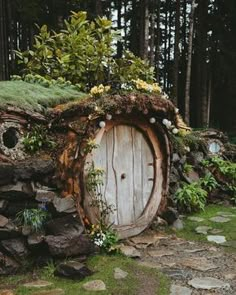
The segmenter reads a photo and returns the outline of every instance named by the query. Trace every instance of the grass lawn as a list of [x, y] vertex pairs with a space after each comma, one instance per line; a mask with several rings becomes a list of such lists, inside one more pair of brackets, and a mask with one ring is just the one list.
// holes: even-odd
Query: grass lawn
[[[221, 205], [209, 205], [204, 209], [206, 210], [199, 213], [189, 215], [184, 219], [184, 230], [177, 230], [177, 236], [189, 240], [203, 241], [207, 241], [206, 235], [196, 233], [195, 228], [199, 226], [209, 226], [214, 229], [218, 229], [223, 231], [217, 235], [224, 235], [227, 241], [236, 241], [236, 207], [228, 207]], [[210, 221], [209, 218], [217, 216], [217, 212], [226, 212], [230, 214], [234, 215], [234, 217], [229, 217], [231, 221], [224, 223], [218, 223]], [[197, 222], [188, 220], [188, 216], [195, 216], [200, 217], [205, 219], [201, 222]], [[211, 233], [208, 234], [211, 235]]]
[[[120, 255], [109, 256], [103, 255], [98, 255], [88, 259], [87, 264], [90, 269], [94, 271], [94, 274], [80, 282], [73, 280], [58, 278], [53, 276], [53, 267], [49, 266], [36, 272], [37, 278], [49, 281], [53, 283], [50, 287], [44, 288], [40, 288], [40, 290], [48, 290], [58, 288], [64, 289], [66, 295], [85, 294], [94, 294], [83, 289], [82, 286], [85, 282], [96, 279], [101, 279], [106, 284], [107, 290], [94, 293], [103, 294], [126, 295], [149, 294], [168, 295], [170, 283], [168, 278], [156, 270], [151, 269], [138, 265], [135, 261]], [[27, 274], [21, 275], [0, 278], [0, 284], [1, 288], [10, 289], [15, 289], [15, 294], [22, 295], [35, 294], [33, 293], [39, 290], [35, 288], [26, 288], [21, 285], [25, 283], [33, 280], [32, 274]], [[114, 269], [116, 266], [129, 273], [125, 279], [117, 280], [114, 279]], [[148, 293], [148, 291], [152, 291], [152, 293]]]

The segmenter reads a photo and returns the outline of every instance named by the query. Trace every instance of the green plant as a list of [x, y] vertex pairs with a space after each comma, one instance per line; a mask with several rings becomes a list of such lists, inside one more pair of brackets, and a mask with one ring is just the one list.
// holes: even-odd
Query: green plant
[[185, 163], [183, 167], [183, 169], [184, 173], [188, 174], [189, 173], [193, 170], [193, 166], [191, 164]]
[[[150, 82], [154, 80], [154, 68], [149, 66], [147, 62], [135, 56], [131, 52], [126, 51], [121, 59], [114, 59], [115, 48], [112, 44], [120, 39], [120, 35], [112, 29], [112, 21], [105, 18], [98, 17], [93, 21], [88, 21], [86, 12], [80, 11], [78, 12], [72, 12], [71, 16], [64, 23], [64, 28], [57, 32], [48, 30], [47, 26], [43, 25], [39, 30], [39, 34], [35, 36], [35, 43], [32, 49], [23, 52], [16, 51], [19, 61], [23, 66], [24, 73], [34, 74], [38, 74], [44, 77], [48, 80], [57, 79], [63, 77], [65, 80], [61, 82], [70, 81], [77, 86], [79, 90], [86, 91], [96, 85], [103, 83], [105, 85], [109, 84], [116, 88], [120, 88], [122, 84], [139, 78]], [[40, 83], [46, 87], [51, 84], [41, 78]], [[34, 79], [30, 76], [30, 80]]]
[[44, 224], [50, 217], [50, 216], [49, 212], [43, 209], [39, 208], [35, 209], [25, 209], [19, 212], [16, 216], [16, 221], [23, 226], [29, 226], [33, 232], [37, 232], [43, 229]]
[[202, 179], [201, 177], [199, 181], [201, 186], [204, 190], [205, 190], [209, 192], [218, 187], [218, 183], [214, 177], [211, 173], [207, 173]]
[[182, 188], [179, 188], [176, 193], [174, 198], [176, 202], [179, 209], [183, 211], [191, 212], [193, 211], [204, 210], [206, 204], [207, 192], [207, 191], [202, 188], [201, 187], [199, 182], [194, 182], [190, 184], [183, 184]]
[[37, 126], [32, 127], [31, 131], [28, 132], [25, 136], [23, 140], [23, 144], [26, 151], [32, 153], [44, 148], [53, 148], [55, 145], [55, 143], [48, 138], [48, 132], [46, 128], [47, 127], [35, 125]]
[[43, 267], [42, 274], [45, 278], [50, 279], [54, 277], [54, 274], [56, 267], [53, 261], [54, 260], [49, 260], [47, 263], [47, 265]]

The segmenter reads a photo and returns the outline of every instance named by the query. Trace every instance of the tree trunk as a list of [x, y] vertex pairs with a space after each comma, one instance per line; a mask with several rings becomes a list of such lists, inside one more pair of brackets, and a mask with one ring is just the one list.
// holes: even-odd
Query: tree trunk
[[9, 74], [8, 61], [9, 63], [8, 56], [9, 51], [8, 44], [8, 31], [7, 8], [7, 0], [0, 0], [0, 80], [6, 80], [9, 78]]
[[194, 31], [193, 32], [194, 26], [194, 14], [196, 6], [195, 0], [192, 0], [190, 16], [190, 24], [189, 35], [188, 54], [188, 58], [186, 74], [186, 78], [185, 97], [185, 120], [188, 125], [190, 124], [190, 94], [191, 78], [192, 58], [193, 39], [193, 35]]
[[178, 106], [178, 86], [179, 68], [179, 64], [180, 52], [179, 48], [180, 38], [180, 0], [176, 0], [176, 6], [175, 25], [175, 34], [174, 53], [174, 58], [173, 77], [173, 91], [172, 96], [173, 94], [173, 100], [176, 106]]
[[144, 59], [148, 59], [148, 53], [149, 29], [149, 13], [148, 0], [141, 0], [140, 7], [141, 20], [140, 25], [140, 57]]
[[150, 16], [150, 46], [149, 57], [150, 65], [153, 66], [154, 66], [155, 54], [155, 23], [156, 25], [155, 16], [155, 5], [153, 0], [151, 1]]
[[160, 45], [161, 41], [160, 32], [160, 22], [161, 24], [160, 15], [160, 0], [156, 0], [157, 4], [156, 5], [157, 24], [156, 33], [156, 39], [155, 44], [156, 42], [155, 51], [155, 61], [156, 79], [158, 83], [160, 80]]

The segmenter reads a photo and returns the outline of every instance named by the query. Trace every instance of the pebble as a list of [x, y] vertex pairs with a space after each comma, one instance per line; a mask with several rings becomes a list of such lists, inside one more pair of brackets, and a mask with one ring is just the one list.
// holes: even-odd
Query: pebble
[[220, 216], [216, 216], [209, 219], [209, 220], [213, 222], [220, 223], [225, 223], [230, 221], [232, 219], [225, 217]]
[[221, 244], [226, 242], [226, 238], [224, 236], [214, 235], [208, 235], [207, 238], [208, 241], [218, 243], [216, 244]]
[[173, 284], [172, 286], [171, 284], [171, 286], [170, 293], [171, 291], [170, 295], [190, 295], [192, 294], [192, 290], [189, 288]]
[[128, 273], [119, 268], [115, 268], [114, 271], [114, 278], [117, 280], [126, 278], [128, 275]]
[[47, 281], [41, 280], [36, 280], [38, 281], [34, 281], [27, 283], [23, 284], [24, 287], [31, 288], [40, 288], [50, 286], [54, 283], [52, 283]]
[[225, 288], [223, 289], [229, 290], [230, 289], [230, 285], [221, 280], [215, 278], [209, 277], [204, 277], [202, 278], [195, 278], [189, 281], [188, 280], [188, 284], [196, 289], [203, 289], [208, 290], [220, 288]]
[[104, 282], [101, 280], [94, 280], [92, 281], [88, 281], [87, 283], [83, 284], [83, 288], [88, 291], [104, 291], [106, 290], [106, 286]]

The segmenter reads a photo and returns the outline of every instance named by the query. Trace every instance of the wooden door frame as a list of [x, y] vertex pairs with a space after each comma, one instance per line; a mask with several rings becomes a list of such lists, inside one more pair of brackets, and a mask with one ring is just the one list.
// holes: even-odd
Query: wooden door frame
[[120, 125], [126, 125], [138, 129], [143, 135], [147, 141], [151, 150], [153, 154], [154, 166], [153, 164], [154, 172], [154, 177], [153, 186], [152, 190], [150, 194], [149, 200], [142, 214], [136, 221], [136, 222], [128, 225], [124, 225], [118, 226], [114, 225], [113, 227], [117, 232], [120, 239], [126, 238], [132, 236], [134, 236], [140, 233], [151, 223], [157, 212], [160, 204], [163, 197], [167, 197], [166, 196], [168, 185], [168, 177], [169, 169], [166, 169], [165, 165], [169, 165], [170, 161], [169, 157], [167, 156], [167, 161], [163, 154], [163, 146], [161, 149], [160, 142], [158, 136], [164, 137], [165, 145], [164, 152], [169, 156], [169, 148], [168, 139], [162, 127], [158, 124], [154, 127], [147, 121], [143, 119], [139, 118], [132, 118], [132, 119], [124, 117], [117, 117], [110, 121], [106, 121], [106, 126], [103, 128], [99, 128], [95, 133], [94, 139], [97, 144], [100, 143], [105, 132], [107, 132], [115, 126]]

